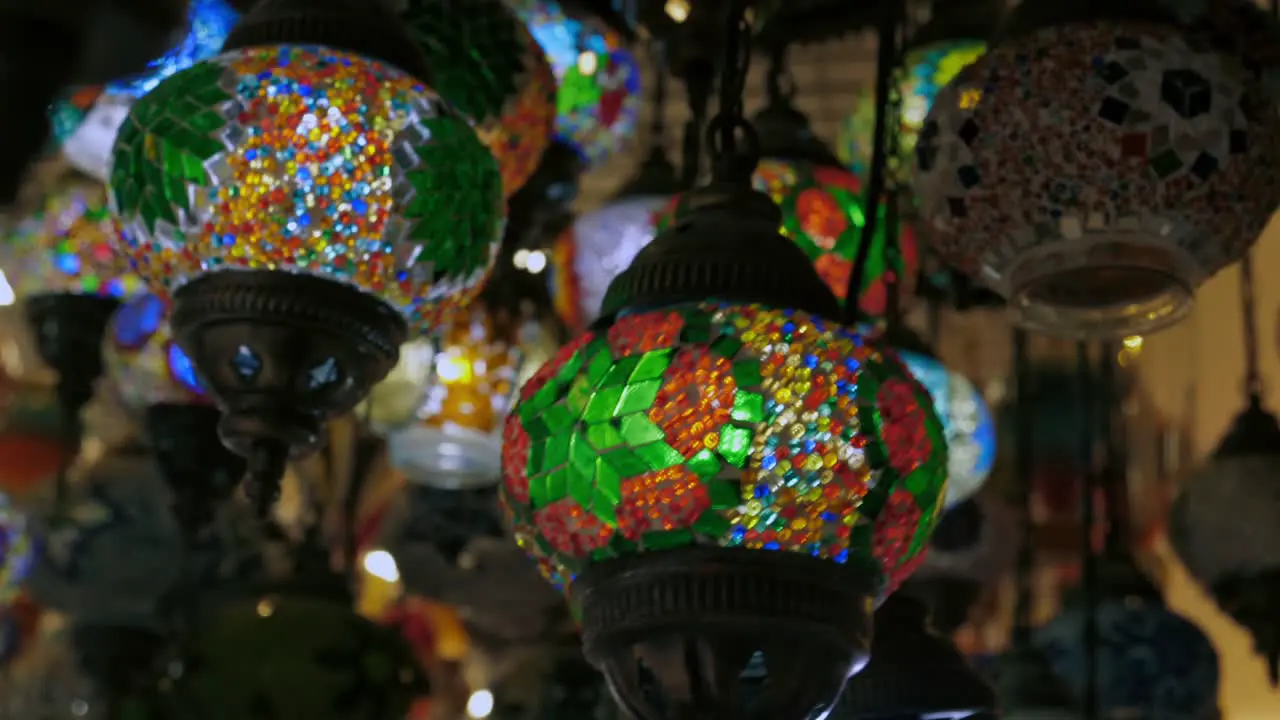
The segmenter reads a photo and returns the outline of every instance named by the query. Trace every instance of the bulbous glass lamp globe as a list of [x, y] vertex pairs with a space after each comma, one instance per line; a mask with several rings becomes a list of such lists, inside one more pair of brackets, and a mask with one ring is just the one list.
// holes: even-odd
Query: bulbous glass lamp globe
[[[257, 456], [255, 481], [267, 506], [289, 455], [317, 448], [327, 419], [351, 411], [394, 366], [400, 344], [427, 333], [476, 296], [492, 265], [506, 215], [497, 163], [465, 118], [411, 73], [425, 74], [419, 51], [384, 10], [338, 1], [322, 17], [287, 0], [263, 0], [250, 11], [228, 39], [229, 50], [168, 77], [135, 103], [118, 136], [113, 153], [111, 198], [120, 226], [120, 249], [157, 295], [174, 299], [173, 330], [223, 414], [220, 436], [237, 454]], [[268, 43], [281, 26], [273, 13], [301, 14], [319, 38], [336, 23], [358, 23], [380, 38], [377, 48], [388, 60], [317, 44]]]
[[135, 100], [153, 89], [164, 79], [200, 61], [210, 58], [219, 52], [231, 29], [239, 19], [239, 13], [225, 0], [193, 0], [189, 3], [186, 31], [179, 42], [165, 54], [151, 61], [143, 72], [111, 82], [103, 87], [75, 91], [53, 106], [55, 135], [60, 141], [61, 151], [71, 165], [99, 181], [107, 182], [112, 148], [118, 131]]
[[159, 296], [147, 293], [123, 304], [111, 318], [104, 341], [103, 358], [109, 385], [120, 405], [134, 420], [140, 422], [149, 406], [162, 403], [181, 404], [208, 404], [209, 400], [189, 358], [174, 339], [168, 323], [169, 303]]
[[[846, 302], [854, 261], [862, 239], [862, 229], [865, 223], [864, 194], [860, 178], [841, 168], [817, 165], [811, 162], [764, 158], [759, 162], [752, 179], [755, 189], [769, 195], [782, 211], [781, 233], [795, 242], [811, 260], [819, 275], [839, 300]], [[869, 251], [859, 299], [861, 317], [877, 320], [883, 319], [890, 307], [888, 292], [891, 286], [895, 287], [897, 307], [904, 310], [914, 295], [920, 260], [915, 232], [910, 225], [902, 225], [893, 253], [889, 251], [882, 212], [880, 228]], [[655, 225], [658, 232], [665, 231], [681, 208], [681, 196], [676, 196], [659, 212]]]
[[110, 455], [98, 462], [66, 508], [55, 509], [49, 516], [35, 517], [37, 555], [28, 585], [31, 595], [41, 604], [92, 625], [159, 628], [159, 603], [177, 580], [183, 562], [181, 530], [170, 506], [172, 494], [152, 460], [144, 455]]
[[1278, 88], [1261, 56], [1273, 56], [1280, 44], [1280, 33], [1260, 9], [1245, 0], [1181, 6], [1178, 22], [1154, 15], [1147, 19], [1101, 17], [1089, 22], [1057, 23], [1052, 2], [1023, 2], [1009, 19], [1009, 38], [963, 70], [939, 93], [918, 136], [913, 187], [933, 249], [945, 263], [1005, 297], [1024, 326], [1072, 336], [1117, 336], [1147, 333], [1175, 323], [1187, 315], [1196, 286], [1243, 255], [1256, 240], [1280, 200], [1280, 129], [1276, 125]]
[[[1098, 708], [1104, 717], [1136, 717], [1187, 720], [1216, 717], [1220, 676], [1218, 654], [1205, 634], [1194, 624], [1169, 610], [1158, 600], [1132, 596], [1106, 598], [1096, 609], [1099, 673]], [[1035, 631], [1034, 641], [1055, 673], [1077, 699], [1083, 695], [1088, 664], [1084, 636], [1086, 609], [1078, 603]]]
[[[640, 250], [649, 244], [657, 234], [656, 213], [672, 201], [669, 195], [620, 198], [598, 209], [580, 216], [566, 233], [565, 240], [573, 246], [568, 249], [571, 264], [562, 272], [572, 276], [573, 301], [577, 304], [570, 317], [585, 326], [596, 318], [609, 285], [617, 275], [627, 268]], [[553, 273], [558, 275], [563, 271], [553, 262]]]
[[496, 485], [501, 475], [501, 431], [517, 390], [539, 366], [552, 356], [557, 347], [554, 330], [531, 313], [526, 314], [491, 311], [479, 305], [459, 315], [440, 330], [420, 360], [429, 374], [424, 399], [416, 411], [417, 421], [391, 434], [388, 439], [391, 462], [411, 483], [457, 490]]
[[950, 370], [938, 360], [923, 354], [909, 351], [899, 351], [898, 355], [912, 374], [928, 391], [936, 411], [941, 418], [947, 439], [948, 451], [948, 480], [945, 507], [951, 507], [971, 497], [982, 487], [994, 466], [996, 455], [996, 428], [990, 411], [982, 395], [967, 378]]
[[142, 292], [144, 285], [114, 249], [115, 227], [107, 204], [107, 190], [102, 184], [82, 177], [67, 174], [46, 198], [38, 214], [19, 222], [0, 250], [0, 264], [17, 299], [21, 299], [43, 294], [66, 293], [95, 295], [123, 299]]
[[509, 0], [509, 4], [525, 24], [544, 52], [556, 79], [556, 137], [576, 150], [585, 167], [596, 166], [622, 149], [635, 132], [642, 101], [639, 63], [617, 33], [596, 20], [580, 20], [567, 15], [556, 0]]
[[356, 414], [369, 423], [372, 428], [383, 433], [392, 433], [415, 422], [434, 377], [434, 364], [436, 353], [436, 341], [432, 338], [419, 338], [401, 345], [397, 364], [383, 380], [372, 388], [368, 396], [356, 409]]
[[[687, 573], [702, 567], [708, 579], [742, 573], [757, 583], [795, 582], [799, 575], [847, 578], [840, 591], [811, 589], [815, 597], [854, 592], [846, 601], [868, 606], [889, 594], [918, 564], [943, 502], [946, 468], [945, 436], [926, 393], [891, 352], [848, 330], [806, 313], [754, 305], [705, 302], [623, 313], [607, 328], [582, 335], [563, 348], [526, 383], [504, 429], [502, 500], [515, 537], [552, 583], [564, 588], [582, 610], [586, 656], [606, 673], [616, 693], [634, 703], [621, 653], [645, 652], [674, 626], [659, 623], [631, 640], [605, 640], [617, 629], [603, 620], [623, 611], [617, 583], [631, 574], [653, 592], [694, 582]], [[866, 662], [866, 654], [824, 632], [824, 641], [787, 630], [786, 651], [778, 630], [756, 637], [758, 661], [714, 644], [706, 648], [716, 663], [762, 678], [760, 664], [794, 661], [821, 675], [820, 688], [800, 698], [768, 700], [783, 714], [810, 711], [809, 702], [832, 701], [842, 682]], [[709, 589], [688, 603], [722, 601], [740, 624], [753, 615], [742, 608], [755, 600]], [[635, 705], [627, 711], [653, 718], [656, 709]], [[795, 660], [795, 647], [806, 647], [807, 659]], [[837, 677], [829, 698], [819, 697]], [[655, 610], [664, 618], [676, 609]], [[688, 629], [706, 632], [697, 621]]]
[[[913, 167], [917, 137], [938, 94], [959, 72], [986, 53], [986, 43], [968, 38], [934, 43], [911, 49], [904, 58], [905, 80], [898, 88], [901, 98], [901, 110], [898, 120], [898, 167], [905, 169]], [[855, 95], [851, 113], [841, 126], [836, 146], [837, 155], [856, 176], [864, 178], [869, 174], [875, 128], [876, 105], [873, 86], [866, 85]]]
[[553, 135], [557, 114], [556, 78], [542, 49], [523, 22], [503, 0], [482, 0], [459, 6], [445, 0], [406, 0], [400, 14], [431, 62], [433, 88], [473, 122], [480, 139], [497, 159], [505, 195], [509, 197], [530, 179]]

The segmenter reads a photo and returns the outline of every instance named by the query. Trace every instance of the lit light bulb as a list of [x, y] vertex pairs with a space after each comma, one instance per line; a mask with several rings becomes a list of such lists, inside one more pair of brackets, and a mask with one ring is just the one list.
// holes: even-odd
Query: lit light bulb
[[398, 582], [399, 578], [398, 568], [394, 557], [388, 552], [384, 550], [374, 550], [365, 554], [362, 563], [364, 570], [370, 575], [386, 582], [391, 583]]
[[677, 23], [682, 23], [686, 21], [690, 12], [690, 5], [688, 0], [667, 0], [664, 7], [665, 14], [672, 20]]
[[468, 699], [466, 709], [468, 717], [474, 720], [479, 720], [490, 717], [495, 705], [495, 700], [491, 691], [487, 689], [480, 689], [472, 693]]
[[541, 250], [536, 250], [529, 253], [526, 266], [527, 271], [533, 274], [538, 274], [545, 270], [547, 263], [547, 258], [545, 253]]
[[595, 52], [589, 51], [585, 51], [579, 54], [577, 62], [577, 68], [580, 73], [585, 76], [593, 75], [597, 70], [599, 62], [598, 57]]
[[15, 293], [3, 271], [0, 269], [0, 306], [12, 306], [16, 300]]
[[466, 356], [455, 349], [445, 351], [438, 356], [436, 368], [437, 377], [442, 382], [448, 384], [470, 382], [472, 375], [471, 364]]

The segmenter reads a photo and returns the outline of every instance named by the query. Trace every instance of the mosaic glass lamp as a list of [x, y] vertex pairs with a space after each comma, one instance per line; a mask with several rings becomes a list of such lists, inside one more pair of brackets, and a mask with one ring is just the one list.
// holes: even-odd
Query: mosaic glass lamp
[[532, 176], [554, 132], [556, 117], [556, 79], [542, 49], [519, 17], [501, 0], [458, 1], [454, 0], [408, 0], [400, 14], [429, 58], [434, 89], [465, 116], [472, 119], [478, 135], [497, 160], [505, 194], [508, 198]]
[[230, 31], [239, 18], [239, 13], [224, 0], [194, 0], [188, 4], [186, 30], [180, 41], [163, 55], [152, 60], [142, 72], [110, 82], [103, 86], [77, 90], [52, 107], [54, 132], [63, 154], [71, 165], [100, 181], [107, 182], [112, 149], [117, 133], [135, 100], [153, 89], [164, 79], [196, 63], [207, 59], [218, 53]]
[[58, 373], [58, 405], [66, 434], [79, 435], [73, 428], [79, 421], [79, 413], [93, 395], [93, 385], [103, 372], [101, 345], [107, 322], [122, 300], [143, 291], [143, 283], [114, 251], [114, 227], [107, 204], [107, 192], [103, 185], [56, 164], [47, 168], [53, 180], [38, 215], [20, 223], [0, 252], [0, 262], [16, 298], [23, 301], [27, 322], [34, 334], [37, 353], [44, 363]]
[[768, 197], [743, 185], [720, 181], [690, 194], [669, 231], [657, 236], [611, 284], [594, 329], [566, 345], [526, 383], [504, 429], [502, 499], [517, 540], [581, 611], [585, 656], [603, 671], [626, 713], [647, 720], [692, 716], [801, 719], [828, 709], [844, 683], [867, 659], [872, 606], [912, 571], [935, 523], [945, 489], [946, 440], [927, 395], [892, 352], [825, 318], [840, 317], [838, 302], [800, 249], [780, 235], [781, 214]]
[[519, 386], [557, 350], [556, 331], [531, 313], [494, 311], [478, 303], [442, 327], [422, 361], [430, 373], [422, 403], [416, 410], [417, 421], [391, 434], [388, 439], [391, 461], [412, 483], [447, 489], [462, 489], [496, 485], [501, 476], [501, 429]]
[[[1099, 646], [1099, 711], [1103, 717], [1143, 717], [1182, 720], [1216, 717], [1219, 686], [1219, 666], [1217, 652], [1199, 627], [1166, 608], [1158, 597], [1128, 597], [1105, 598], [1096, 609]], [[1077, 602], [1036, 631], [1034, 642], [1074, 696], [1081, 698], [1088, 664], [1083, 636], [1086, 608]]]
[[[1176, 323], [1190, 311], [1194, 289], [1220, 269], [1242, 257], [1258, 237], [1280, 199], [1280, 129], [1275, 126], [1278, 84], [1269, 59], [1280, 54], [1280, 32], [1260, 8], [1244, 0], [1216, 3], [1151, 2], [1148, 17], [1136, 17], [1127, 9], [1087, 17], [1052, 1], [1023, 2], [1009, 19], [1007, 39], [957, 75], [938, 95], [917, 137], [914, 189], [933, 249], [944, 262], [1004, 296], [1028, 328], [1076, 336], [1116, 336], [1146, 333]], [[1064, 157], [1049, 148], [1076, 148]]]
[[[761, 160], [753, 177], [754, 188], [767, 194], [782, 210], [782, 233], [794, 241], [810, 259], [819, 275], [840, 301], [845, 301], [865, 218], [863, 188], [858, 178], [835, 164], [823, 165], [802, 159], [765, 158]], [[878, 232], [868, 256], [859, 305], [863, 317], [875, 320], [883, 318], [889, 308], [888, 291], [895, 286], [900, 307], [913, 292], [920, 261], [916, 237], [910, 226], [902, 226], [896, 249], [890, 252], [883, 230]], [[659, 232], [669, 227], [681, 201], [675, 197], [659, 213], [655, 225]]]
[[263, 0], [233, 30], [222, 54], [170, 76], [134, 105], [115, 143], [111, 198], [119, 217], [122, 250], [157, 294], [173, 297], [172, 332], [224, 414], [220, 433], [230, 448], [251, 459], [252, 487], [264, 509], [274, 500], [287, 457], [317, 446], [325, 420], [353, 408], [396, 364], [398, 348], [413, 335], [426, 333], [479, 291], [501, 236], [504, 210], [498, 165], [464, 117], [418, 79], [431, 76], [420, 48], [388, 11], [351, 0]]
[[1169, 530], [1172, 545], [1192, 576], [1208, 589], [1222, 609], [1249, 631], [1259, 652], [1266, 658], [1273, 685], [1280, 679], [1280, 627], [1271, 609], [1280, 598], [1280, 558], [1277, 554], [1277, 529], [1271, 520], [1280, 504], [1276, 480], [1280, 475], [1280, 422], [1255, 397], [1249, 407], [1239, 415], [1209, 460], [1187, 479], [1170, 515]]
[[994, 466], [996, 455], [996, 428], [989, 409], [982, 395], [967, 378], [949, 369], [941, 362], [928, 354], [899, 349], [899, 356], [910, 372], [927, 390], [945, 429], [949, 451], [947, 492], [945, 507], [952, 507], [971, 497], [982, 487]]
[[557, 138], [574, 149], [586, 168], [596, 166], [619, 151], [635, 133], [642, 101], [640, 71], [637, 59], [624, 45], [621, 37], [596, 20], [580, 20], [567, 15], [556, 0], [508, 0], [508, 3], [526, 25], [546, 55], [557, 82], [556, 103], [557, 112], [555, 125]]
[[[917, 138], [937, 95], [964, 68], [982, 56], [987, 48], [986, 40], [998, 26], [1004, 3], [987, 0], [936, 0], [931, 3], [928, 21], [910, 38], [897, 88], [901, 98], [901, 110], [897, 120], [898, 156], [888, 160], [893, 167], [905, 170], [913, 167]], [[855, 95], [850, 114], [841, 126], [836, 147], [840, 159], [856, 176], [865, 177], [869, 174], [874, 134], [876, 105], [873, 86], [865, 85]]]

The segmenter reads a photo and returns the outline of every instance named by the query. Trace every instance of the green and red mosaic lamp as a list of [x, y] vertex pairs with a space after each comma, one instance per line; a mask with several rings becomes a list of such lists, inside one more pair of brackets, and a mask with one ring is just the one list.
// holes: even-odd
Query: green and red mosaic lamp
[[219, 432], [227, 445], [248, 458], [263, 506], [271, 504], [287, 458], [317, 446], [325, 420], [352, 408], [395, 366], [399, 347], [411, 337], [427, 333], [478, 292], [493, 262], [505, 216], [499, 167], [467, 118], [437, 94], [423, 49], [381, 5], [341, 1], [262, 0], [230, 34], [223, 53], [168, 77], [135, 104], [117, 136], [111, 180], [112, 202], [119, 219], [122, 251], [155, 293], [173, 301], [172, 330], [208, 393], [224, 413]]
[[[714, 122], [719, 166], [713, 184], [687, 194], [672, 227], [658, 236], [612, 284], [593, 329], [566, 346], [525, 385], [505, 427], [502, 499], [515, 536], [549, 580], [565, 590], [581, 619], [585, 655], [605, 676], [625, 712], [641, 720], [712, 718], [802, 720], [826, 713], [848, 678], [866, 664], [870, 649], [872, 610], [918, 564], [943, 502], [947, 452], [943, 431], [927, 395], [892, 352], [842, 325], [839, 303], [803, 251], [781, 234], [778, 206], [749, 186], [752, 165], [732, 162], [735, 131], [747, 137], [747, 156], [755, 157], [754, 134], [732, 110]], [[727, 62], [720, 107], [733, 109], [745, 68]], [[746, 42], [740, 13], [727, 45]]]

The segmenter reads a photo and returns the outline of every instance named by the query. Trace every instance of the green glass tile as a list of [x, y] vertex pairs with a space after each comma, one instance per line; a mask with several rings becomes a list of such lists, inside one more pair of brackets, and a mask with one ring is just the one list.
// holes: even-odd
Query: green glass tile
[[618, 359], [599, 384], [602, 386], [616, 386], [626, 384], [635, 368], [641, 363], [642, 356], [637, 355], [634, 355]]
[[537, 414], [525, 415], [529, 414], [524, 407], [520, 407], [520, 423], [530, 438], [535, 440], [544, 438], [551, 434], [549, 429], [543, 421], [541, 415]]
[[682, 455], [664, 442], [660, 441], [634, 448], [635, 453], [650, 469], [655, 471], [669, 468], [680, 464], [685, 461]]
[[615, 416], [615, 410], [622, 398], [625, 386], [611, 386], [613, 387], [597, 388], [587, 404], [582, 414], [582, 419], [589, 423], [602, 422]]
[[555, 374], [554, 381], [562, 386], [578, 376], [578, 372], [585, 362], [587, 356], [602, 350], [607, 351], [607, 344], [597, 339], [590, 342], [584, 347], [570, 356]]
[[557, 404], [545, 408], [541, 416], [542, 420], [545, 424], [550, 433], [554, 434], [566, 432], [573, 427], [577, 419], [566, 405]]
[[568, 497], [569, 493], [569, 470], [562, 467], [552, 471], [546, 477], [545, 492], [548, 499], [548, 503], [553, 503]]
[[692, 471], [704, 480], [715, 477], [720, 472], [722, 465], [718, 457], [711, 451], [704, 448], [687, 461], [687, 464]]
[[599, 451], [604, 451], [623, 444], [624, 440], [622, 434], [609, 422], [601, 422], [588, 425], [585, 431], [586, 436], [592, 447]]
[[726, 358], [733, 358], [743, 348], [743, 343], [735, 337], [726, 335], [719, 338], [714, 341], [711, 346], [712, 351]]
[[885, 470], [874, 486], [870, 488], [859, 505], [859, 513], [872, 520], [879, 516], [894, 485], [891, 471]]
[[614, 416], [625, 416], [635, 413], [641, 413], [652, 407], [662, 387], [662, 380], [655, 379], [632, 383], [621, 388], [620, 398], [613, 412]]
[[[545, 438], [539, 439], [535, 439], [531, 438], [529, 458], [529, 467], [532, 469], [539, 469], [547, 467], [545, 463], [545, 446], [546, 442]], [[535, 474], [530, 471], [530, 475]]]
[[592, 475], [580, 471], [575, 467], [567, 470], [568, 493], [573, 500], [585, 508], [590, 507], [590, 503], [594, 495], [594, 484]]
[[621, 418], [621, 424], [620, 431], [627, 443], [634, 447], [653, 442], [665, 440], [665, 433], [645, 415], [638, 413]]
[[759, 361], [755, 359], [746, 359], [733, 363], [733, 377], [740, 388], [745, 388], [758, 386], [762, 381]]
[[626, 538], [620, 534], [615, 534], [610, 543], [610, 547], [620, 555], [627, 555], [635, 553], [639, 550], [639, 544]]
[[732, 465], [739, 468], [743, 467], [749, 450], [753, 434], [750, 430], [733, 426], [725, 426], [721, 431], [720, 443], [718, 449], [719, 454]]
[[659, 550], [676, 548], [691, 545], [694, 539], [692, 530], [680, 528], [667, 531], [647, 533], [642, 536], [641, 542], [646, 550]]
[[616, 500], [612, 500], [597, 489], [593, 496], [590, 506], [591, 512], [606, 525], [616, 527], [618, 521], [616, 511], [617, 507]]
[[544, 467], [553, 468], [567, 464], [569, 461], [569, 451], [572, 434], [566, 433], [554, 435], [548, 438], [545, 444], [546, 451]]
[[758, 423], [762, 421], [764, 416], [763, 401], [763, 396], [757, 393], [743, 390], [738, 390], [735, 394], [734, 405], [730, 416], [735, 420], [750, 423]]
[[672, 353], [670, 349], [645, 352], [639, 357], [639, 361], [632, 373], [630, 380], [636, 382], [661, 378], [669, 366]]
[[565, 404], [568, 411], [577, 419], [584, 411], [591, 399], [595, 389], [594, 384], [584, 376], [578, 376], [570, 385], [565, 397]]
[[529, 485], [530, 504], [534, 509], [544, 507], [553, 501], [549, 488], [551, 481], [550, 474], [546, 474], [539, 476], [530, 478]]
[[604, 461], [621, 477], [633, 477], [649, 472], [650, 468], [644, 461], [637, 457], [632, 449], [620, 448], [604, 456]]
[[704, 512], [692, 525], [693, 531], [698, 534], [715, 537], [723, 537], [728, 534], [731, 527], [730, 521], [721, 515], [714, 512]]
[[681, 338], [683, 342], [694, 344], [704, 344], [710, 341], [711, 337], [711, 333], [710, 316], [701, 313], [691, 318], [686, 318], [686, 323], [682, 329]]
[[602, 496], [611, 502], [616, 503], [620, 501], [622, 496], [621, 489], [621, 479], [610, 464], [599, 458], [595, 462], [594, 470], [597, 495]]
[[583, 371], [582, 375], [590, 380], [594, 384], [599, 385], [609, 373], [614, 363], [612, 355], [606, 347], [603, 351], [597, 352], [588, 360]]
[[726, 480], [709, 480], [707, 484], [712, 510], [727, 510], [732, 509], [742, 504], [742, 493], [740, 483]]
[[570, 435], [569, 446], [569, 463], [575, 471], [590, 478], [594, 476], [594, 469], [598, 454], [586, 437], [577, 433]]

